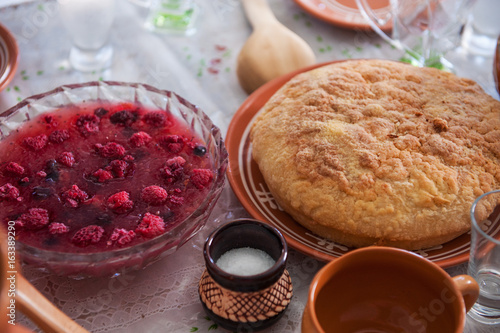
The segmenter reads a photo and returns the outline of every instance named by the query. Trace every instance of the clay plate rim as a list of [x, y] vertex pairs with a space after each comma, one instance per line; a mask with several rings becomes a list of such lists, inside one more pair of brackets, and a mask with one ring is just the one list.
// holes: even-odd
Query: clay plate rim
[[[250, 125], [255, 115], [278, 89], [297, 74], [330, 64], [340, 62], [357, 60], [338, 60], [329, 62], [316, 64], [298, 70], [277, 78], [265, 84], [250, 95], [241, 105], [234, 115], [229, 125], [226, 137], [226, 146], [229, 156], [227, 174], [228, 180], [235, 194], [249, 214], [254, 218], [270, 224], [279, 229], [283, 234], [288, 244], [296, 250], [322, 261], [331, 261], [354, 249], [332, 242], [313, 234], [290, 217], [287, 213], [280, 211], [269, 192], [256, 163], [249, 157], [251, 153], [251, 146], [248, 136]], [[467, 233], [449, 242], [429, 249], [412, 251], [427, 258], [443, 268], [454, 266], [468, 261], [470, 246], [470, 233]], [[262, 180], [258, 184], [253, 181], [253, 177]], [[256, 191], [257, 185], [262, 187]]]
[[[363, 30], [371, 30], [370, 25], [365, 20], [357, 8], [355, 0], [331, 0], [328, 5], [325, 0], [294, 0], [302, 9], [317, 18], [334, 25], [337, 26], [348, 29]], [[369, 4], [376, 8], [377, 14], [386, 14], [390, 9], [389, 0], [368, 0]], [[382, 30], [387, 31], [392, 28], [392, 23], [389, 23], [382, 28]]]
[[[19, 51], [17, 43], [14, 37], [10, 31], [4, 26], [0, 23], [0, 81], [0, 92], [10, 83], [14, 76], [17, 69], [18, 64], [19, 60]], [[6, 60], [6, 63], [3, 62]]]

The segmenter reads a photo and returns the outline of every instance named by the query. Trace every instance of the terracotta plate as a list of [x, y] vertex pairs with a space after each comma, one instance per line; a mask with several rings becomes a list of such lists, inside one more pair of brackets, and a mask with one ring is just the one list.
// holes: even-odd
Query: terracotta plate
[[[252, 156], [252, 146], [249, 140], [249, 131], [255, 115], [276, 91], [291, 78], [298, 73], [322, 66], [328, 63], [314, 65], [294, 72], [270, 81], [250, 95], [246, 101], [242, 104], [233, 117], [228, 129], [226, 144], [229, 155], [228, 179], [236, 195], [246, 210], [255, 218], [267, 222], [279, 229], [284, 235], [288, 243], [293, 248], [322, 261], [330, 261], [352, 250], [353, 249], [330, 241], [314, 234], [304, 228], [278, 206], [268, 188], [258, 167]], [[414, 251], [444, 268], [468, 261], [470, 245], [470, 234], [465, 234], [447, 243], [424, 250]]]
[[[318, 18], [334, 25], [349, 29], [370, 30], [370, 26], [365, 20], [359, 11], [355, 0], [293, 0], [305, 11]], [[368, 2], [373, 9], [375, 14], [379, 17], [383, 17], [390, 12], [390, 0], [368, 0]], [[383, 30], [391, 29], [389, 24], [383, 27]]]
[[13, 77], [17, 68], [19, 58], [18, 47], [14, 37], [5, 27], [0, 24], [0, 92], [9, 84]]

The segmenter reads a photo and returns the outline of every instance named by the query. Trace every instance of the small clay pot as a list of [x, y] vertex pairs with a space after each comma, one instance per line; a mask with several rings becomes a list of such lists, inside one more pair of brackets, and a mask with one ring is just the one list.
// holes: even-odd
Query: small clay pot
[[[288, 251], [285, 239], [277, 229], [265, 223], [251, 219], [240, 219], [226, 224], [218, 228], [207, 238], [204, 249], [204, 256], [206, 268], [199, 282], [199, 293], [202, 304], [209, 317], [220, 326], [226, 329], [237, 332], [253, 332], [264, 329], [272, 325], [282, 317], [292, 297], [292, 284], [289, 272], [285, 269]], [[230, 249], [248, 247], [265, 251], [275, 260], [275, 264], [270, 268], [262, 273], [248, 276], [243, 276], [227, 273], [216, 265], [217, 260]]]

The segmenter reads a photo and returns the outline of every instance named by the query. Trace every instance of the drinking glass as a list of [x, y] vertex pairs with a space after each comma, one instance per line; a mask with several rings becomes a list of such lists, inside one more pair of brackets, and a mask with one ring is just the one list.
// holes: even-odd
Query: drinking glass
[[468, 270], [468, 274], [474, 278], [478, 283], [480, 288], [480, 294], [477, 301], [469, 312], [469, 316], [478, 321], [484, 323], [495, 324], [500, 323], [500, 205], [500, 190], [496, 190], [482, 195], [473, 203], [471, 210], [471, 249]]
[[[402, 60], [418, 66], [436, 67], [442, 69], [452, 70], [452, 65], [444, 57], [445, 53], [460, 44], [460, 32], [465, 22], [467, 12], [475, 0], [390, 0], [391, 11], [384, 17], [378, 17], [375, 12], [370, 6], [368, 0], [356, 0], [358, 8], [373, 30], [392, 45], [406, 53]], [[392, 22], [392, 35], [388, 36], [381, 28]]]
[[148, 8], [148, 14], [145, 21], [145, 28], [154, 32], [190, 35], [196, 31], [195, 26], [196, 21], [199, 14], [199, 9], [194, 0], [128, 0], [140, 6]]
[[69, 59], [72, 66], [76, 69], [83, 72], [90, 72], [108, 68], [111, 64], [113, 50], [112, 46], [108, 44], [109, 37], [114, 18], [115, 6], [115, 0], [58, 0], [62, 20], [64, 25], [72, 40], [72, 47], [70, 51]]
[[500, 34], [500, 22], [499, 18], [500, 10], [500, 1], [496, 0], [477, 0], [471, 10], [468, 21], [463, 33], [462, 46], [469, 51], [474, 54], [486, 56], [492, 56], [496, 45], [497, 38]]

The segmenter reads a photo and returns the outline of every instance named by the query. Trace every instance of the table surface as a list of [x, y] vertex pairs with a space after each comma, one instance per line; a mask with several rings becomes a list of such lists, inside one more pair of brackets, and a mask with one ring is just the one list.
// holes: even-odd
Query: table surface
[[[225, 133], [232, 116], [248, 96], [239, 86], [235, 72], [235, 65], [238, 52], [252, 31], [238, 0], [196, 1], [201, 10], [195, 35], [187, 36], [155, 34], [144, 29], [145, 9], [125, 0], [119, 0], [110, 40], [115, 52], [112, 67], [104, 72], [84, 74], [72, 70], [67, 60], [70, 44], [68, 36], [62, 27], [57, 2], [49, 0], [28, 1], [14, 0], [0, 0], [0, 20], [17, 38], [20, 51], [20, 63], [13, 81], [0, 95], [0, 113], [25, 98], [65, 84], [98, 80], [112, 80], [144, 83], [175, 92], [201, 107]], [[219, 225], [235, 218], [248, 216], [227, 184], [223, 193], [206, 226], [195, 237], [173, 254], [143, 270], [114, 278], [90, 279], [77, 281], [24, 267], [24, 274], [46, 297], [72, 318], [91, 332], [225, 332], [207, 318], [198, 299], [197, 284], [204, 268], [202, 247], [207, 234]], [[306, 13], [293, 0], [269, 0], [270, 5], [279, 21], [305, 39], [315, 52], [318, 62], [355, 58], [381, 58], [397, 60], [402, 55], [372, 32], [348, 30], [328, 24]], [[283, 318], [276, 324], [263, 332], [298, 332], [309, 286], [314, 274], [325, 264], [291, 249], [288, 264], [294, 287], [294, 297]], [[457, 75], [474, 79], [492, 96], [499, 98], [494, 88], [492, 73], [492, 57], [475, 57], [458, 48], [446, 56], [455, 65]], [[468, 319], [464, 332], [500, 332], [500, 327], [487, 327]], [[451, 276], [464, 273], [467, 267], [463, 264], [446, 269]], [[18, 319], [20, 323], [36, 330], [36, 326], [21, 315]]]

